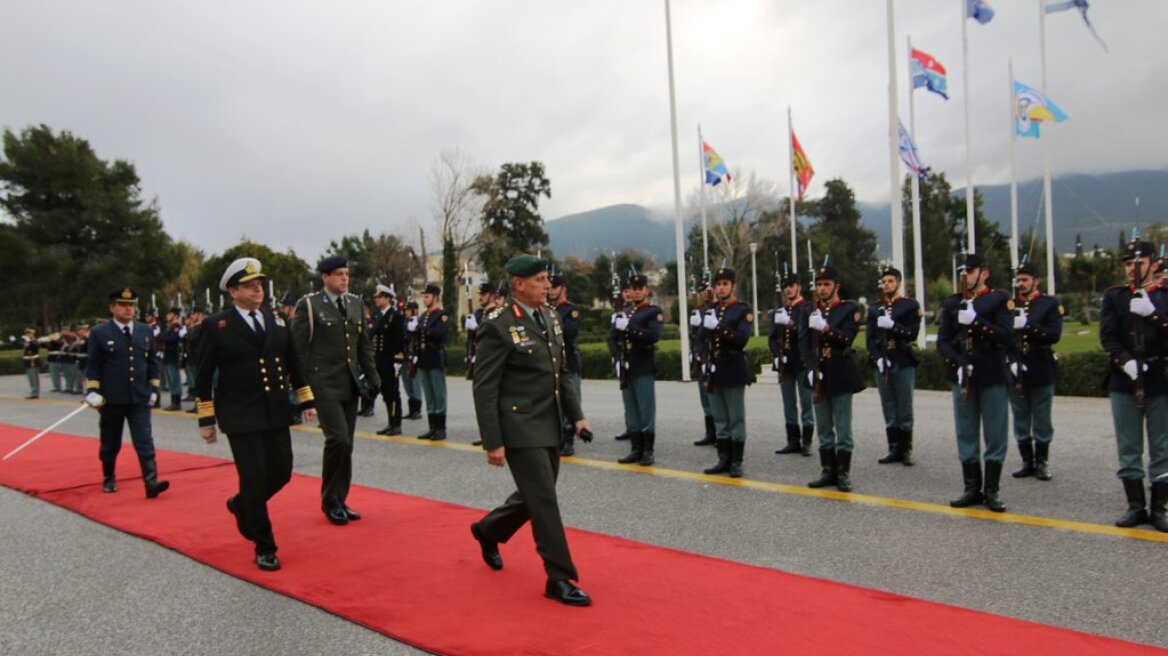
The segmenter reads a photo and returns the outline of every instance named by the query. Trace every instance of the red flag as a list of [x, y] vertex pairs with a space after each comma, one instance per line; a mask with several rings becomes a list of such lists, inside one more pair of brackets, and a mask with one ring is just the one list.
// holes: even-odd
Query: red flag
[[811, 164], [793, 131], [791, 133], [793, 158], [792, 165], [798, 187], [797, 194], [797, 201], [802, 201], [806, 190], [814, 174], [814, 170]]

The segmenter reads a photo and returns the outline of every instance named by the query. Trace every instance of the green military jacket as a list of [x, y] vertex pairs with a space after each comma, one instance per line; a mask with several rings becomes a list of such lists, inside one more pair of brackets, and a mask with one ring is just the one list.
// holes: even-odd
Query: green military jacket
[[381, 386], [373, 356], [372, 347], [364, 324], [360, 297], [345, 293], [346, 315], [342, 313], [323, 291], [305, 295], [297, 304], [291, 325], [293, 344], [316, 400], [346, 401], [355, 398], [360, 388], [358, 382], [362, 374], [373, 384]]
[[514, 298], [508, 297], [503, 305], [487, 315], [476, 336], [476, 371], [472, 387], [477, 420], [484, 449], [506, 448], [557, 447], [561, 440], [561, 416], [573, 422], [583, 418], [578, 397], [567, 369], [563, 327], [557, 312], [545, 305], [539, 308], [548, 329], [546, 337], [535, 321]]

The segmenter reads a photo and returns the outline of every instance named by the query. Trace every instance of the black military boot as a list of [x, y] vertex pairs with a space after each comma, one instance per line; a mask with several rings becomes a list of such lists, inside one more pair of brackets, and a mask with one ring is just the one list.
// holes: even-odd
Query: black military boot
[[421, 411], [422, 403], [421, 399], [409, 399], [408, 401], [409, 413], [406, 419], [411, 420], [417, 420], [421, 419]]
[[429, 438], [432, 441], [438, 441], [445, 440], [447, 436], [446, 429], [446, 413], [434, 414], [435, 425], [435, 429]]
[[1050, 481], [1053, 477], [1049, 469], [1048, 463], [1050, 443], [1045, 443], [1037, 442], [1035, 445], [1035, 476], [1038, 480], [1045, 481]]
[[1151, 501], [1149, 511], [1151, 524], [1157, 530], [1161, 532], [1168, 532], [1168, 497], [1168, 482], [1162, 482], [1158, 481], [1151, 484]]
[[1018, 449], [1022, 459], [1022, 467], [1012, 473], [1012, 477], [1017, 478], [1023, 478], [1033, 476], [1036, 470], [1034, 465], [1035, 457], [1034, 443], [1030, 440], [1018, 442]]
[[814, 435], [814, 426], [804, 426], [802, 429], [801, 441], [802, 449], [802, 455], [806, 457], [812, 456], [812, 442]]
[[167, 411], [182, 411], [181, 402], [181, 393], [171, 393], [171, 403], [164, 409]]
[[801, 453], [802, 449], [800, 442], [800, 428], [798, 424], [786, 424], [787, 445], [775, 451], [776, 454], [784, 454]]
[[984, 502], [988, 509], [994, 512], [1006, 512], [1006, 507], [1004, 503], [998, 495], [1000, 478], [1004, 463], [1000, 461], [986, 461], [985, 463], [985, 475], [983, 496]]
[[431, 439], [436, 430], [436, 415], [427, 413], [427, 418], [429, 430], [417, 436], [418, 439]]
[[631, 450], [629, 454], [619, 459], [617, 463], [626, 464], [639, 463], [643, 455], [643, 438], [641, 433], [637, 432], [628, 432], [629, 440], [631, 444]]
[[714, 466], [704, 469], [702, 473], [709, 474], [723, 474], [729, 472], [731, 467], [730, 460], [730, 440], [726, 439], [718, 439], [715, 444], [718, 456], [718, 461]]
[[839, 490], [843, 492], [850, 492], [854, 489], [850, 477], [850, 466], [852, 458], [852, 452], [848, 451], [836, 450], [836, 467], [837, 481], [836, 485]]
[[915, 462], [912, 456], [913, 440], [913, 429], [899, 429], [899, 443], [901, 454], [901, 463], [905, 466], [914, 466]]
[[113, 493], [117, 491], [115, 471], [115, 463], [102, 461], [103, 485], [103, 493]]
[[745, 441], [730, 441], [729, 445], [730, 451], [730, 466], [728, 474], [731, 478], [741, 478], [743, 475], [743, 460]]
[[950, 507], [962, 508], [980, 504], [983, 500], [982, 491], [982, 475], [980, 461], [961, 461], [964, 484], [964, 492], [962, 496], [950, 502]]
[[140, 462], [147, 498], [155, 498], [165, 491], [169, 488], [169, 482], [164, 480], [162, 481], [158, 480], [156, 462], [154, 459], [141, 459]]
[[654, 464], [655, 431], [648, 431], [642, 434], [642, 452], [639, 464], [643, 466], [650, 466]]
[[564, 457], [569, 457], [575, 455], [574, 442], [574, 430], [571, 426], [562, 428], [562, 437], [560, 449], [560, 455]]
[[714, 445], [716, 442], [716, 431], [713, 417], [709, 415], [705, 415], [705, 435], [702, 439], [698, 440], [693, 443], [696, 446], [701, 446]]
[[886, 427], [886, 436], [888, 447], [888, 453], [883, 457], [877, 460], [879, 464], [888, 464], [900, 462], [902, 458], [899, 441], [899, 433], [898, 429], [890, 427]]
[[1149, 522], [1149, 516], [1146, 508], [1147, 502], [1142, 480], [1134, 479], [1122, 479], [1125, 493], [1128, 503], [1128, 509], [1123, 516], [1115, 522], [1115, 526], [1125, 528], [1132, 528]]
[[630, 440], [632, 432], [627, 430], [625, 432], [614, 437], [615, 441], [625, 441]]
[[837, 471], [837, 454], [835, 450], [830, 448], [821, 448], [819, 451], [822, 469], [820, 477], [815, 480], [808, 483], [808, 487], [813, 488], [820, 488], [838, 484]]

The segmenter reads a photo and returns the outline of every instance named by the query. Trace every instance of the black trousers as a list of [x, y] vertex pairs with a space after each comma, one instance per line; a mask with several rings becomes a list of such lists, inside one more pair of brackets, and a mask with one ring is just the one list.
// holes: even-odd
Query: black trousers
[[121, 448], [124, 423], [129, 425], [132, 442], [140, 460], [151, 460], [156, 457], [151, 428], [151, 407], [145, 402], [137, 404], [105, 404], [100, 409], [100, 436], [99, 457], [102, 462], [114, 464]]
[[541, 557], [549, 580], [578, 580], [577, 571], [571, 559], [560, 512], [555, 488], [560, 461], [558, 447], [506, 449], [506, 460], [518, 489], [500, 506], [489, 512], [478, 524], [485, 539], [502, 543], [506, 542], [530, 519], [537, 551]]
[[325, 440], [322, 467], [322, 509], [327, 510], [345, 504], [350, 487], [352, 476], [352, 458], [358, 406], [358, 400], [356, 396], [346, 401], [316, 400], [316, 407], [319, 421]]
[[292, 473], [293, 461], [289, 428], [285, 427], [268, 431], [234, 434], [227, 435], [232, 452], [239, 479], [239, 493], [236, 497], [235, 508], [240, 517], [241, 533], [244, 537], [255, 542], [256, 554], [275, 554], [276, 548], [266, 503], [289, 482]]
[[386, 406], [389, 419], [388, 426], [402, 426], [402, 412], [400, 391], [397, 376], [392, 365], [385, 367], [378, 366], [378, 373], [381, 380], [381, 396]]

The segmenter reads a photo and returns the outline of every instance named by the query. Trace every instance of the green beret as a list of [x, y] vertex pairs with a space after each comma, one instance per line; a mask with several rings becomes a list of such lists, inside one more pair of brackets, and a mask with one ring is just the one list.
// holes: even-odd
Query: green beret
[[549, 264], [547, 260], [533, 256], [529, 254], [521, 254], [509, 259], [505, 265], [505, 270], [509, 275], [524, 278], [536, 275], [539, 273], [547, 271]]

